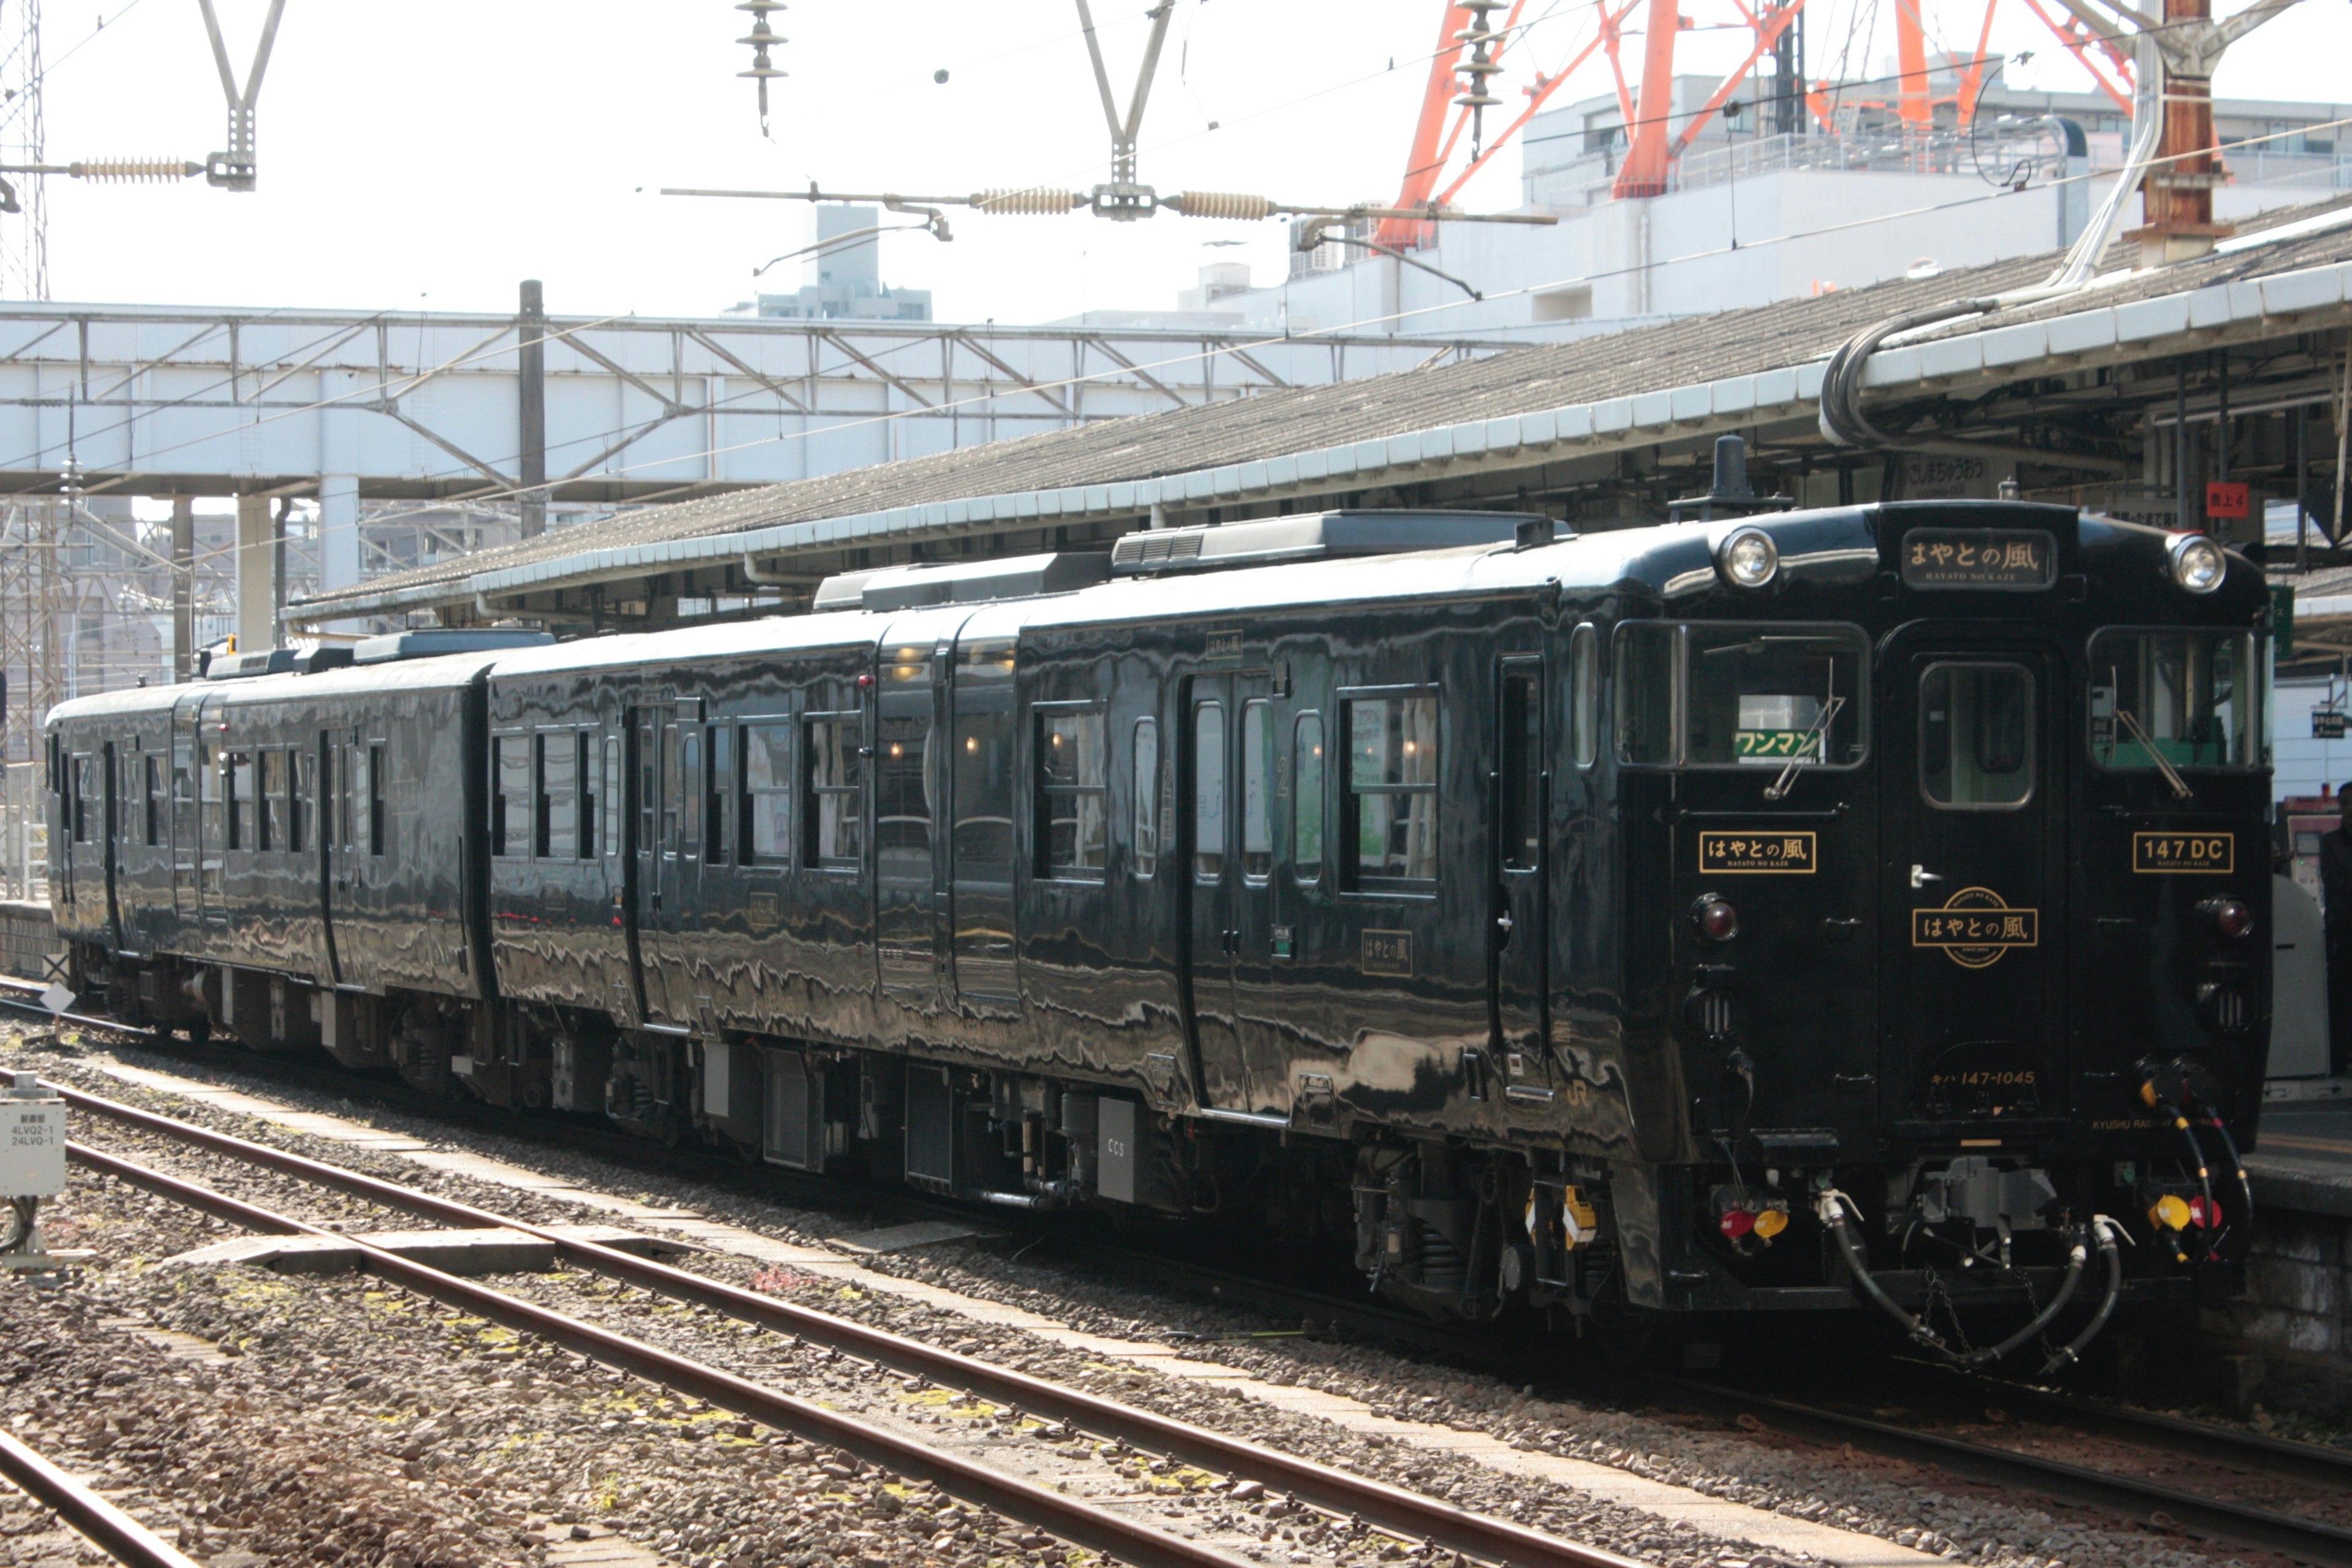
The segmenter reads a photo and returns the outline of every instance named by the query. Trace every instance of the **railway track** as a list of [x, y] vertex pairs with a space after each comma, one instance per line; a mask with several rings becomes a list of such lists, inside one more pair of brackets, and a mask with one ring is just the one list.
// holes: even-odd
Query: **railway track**
[[[1631, 1560], [1242, 1441], [1213, 1431], [478, 1208], [61, 1087], [69, 1107], [455, 1228], [509, 1228], [552, 1245], [566, 1261], [672, 1300], [700, 1306], [870, 1363], [1234, 1479], [1280, 1490], [1298, 1502], [1463, 1556], [1522, 1568], [1633, 1568]], [[1017, 1482], [734, 1377], [343, 1236], [338, 1241], [362, 1247], [371, 1270], [445, 1302], [815, 1441], [829, 1443], [1131, 1563], [1233, 1562], [1223, 1554], [1168, 1557], [1160, 1532], [1033, 1487], [1022, 1494], [972, 1495]], [[331, 1234], [77, 1143], [68, 1148], [75, 1161], [251, 1229], [268, 1234]], [[898, 1445], [867, 1453], [859, 1443]]]
[[119, 1508], [11, 1435], [0, 1431], [0, 1475], [54, 1512], [65, 1524], [127, 1568], [199, 1568], [196, 1563]]
[[[1117, 1262], [1168, 1286], [1283, 1316], [1328, 1322], [1353, 1334], [1390, 1339], [1520, 1382], [1538, 1364], [1549, 1379], [1589, 1396], [1684, 1410], [1736, 1426], [1890, 1457], [2001, 1489], [2116, 1515], [2139, 1524], [2279, 1553], [2302, 1563], [2352, 1568], [2352, 1530], [2154, 1481], [1736, 1385], [1599, 1365], [1538, 1342], [1515, 1338], [1507, 1345], [1354, 1300], [1124, 1247]], [[1212, 1469], [1240, 1475], [1234, 1440], [1195, 1427], [1193, 1438], [1151, 1427], [1162, 1418], [611, 1249], [563, 1238], [502, 1216], [68, 1089], [68, 1102], [448, 1225], [510, 1226], [552, 1239], [570, 1262], [699, 1304], [988, 1398]], [[1944, 1393], [1995, 1398], [2009, 1411], [2199, 1460], [2217, 1469], [2285, 1479], [2331, 1493], [2352, 1492], [2352, 1454], [1999, 1380], [1946, 1378]], [[1495, 1541], [1439, 1535], [1425, 1520], [1374, 1510], [1308, 1489], [1296, 1475], [1250, 1475], [1311, 1503], [1486, 1560], [1532, 1563]], [[793, 1187], [872, 1206], [875, 1194], [804, 1175]], [[64, 1014], [66, 1023], [140, 1035], [101, 1016]], [[373, 1083], [360, 1091], [413, 1110], [406, 1093]], [[719, 1179], [743, 1173], [715, 1159], [708, 1163]], [[234, 1065], [249, 1071], [265, 1059], [238, 1055]], [[344, 1094], [358, 1087], [345, 1076], [332, 1082]]]

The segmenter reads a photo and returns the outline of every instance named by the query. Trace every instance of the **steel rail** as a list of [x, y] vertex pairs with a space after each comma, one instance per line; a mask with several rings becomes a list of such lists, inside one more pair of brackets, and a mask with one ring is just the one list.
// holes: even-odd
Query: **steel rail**
[[1633, 1568], [1628, 1559], [1392, 1486], [938, 1347], [498, 1214], [61, 1086], [50, 1085], [71, 1107], [457, 1228], [508, 1228], [551, 1244], [565, 1260], [671, 1299], [687, 1301], [871, 1362], [1207, 1469], [1259, 1482], [1305, 1503], [1471, 1557], [1526, 1568]]
[[0, 1474], [52, 1510], [68, 1526], [127, 1568], [199, 1568], [195, 1563], [110, 1501], [5, 1431], [0, 1431]]
[[[2301, 1561], [2352, 1568], [2352, 1531], [2110, 1473], [1716, 1384], [1581, 1363], [1557, 1368], [1570, 1383], [1605, 1384], [1621, 1395], [1695, 1407], [1717, 1415], [1770, 1415], [1790, 1435], [1843, 1443], [1971, 1479], [2015, 1488], [2146, 1521], [2162, 1512], [2179, 1529], [2294, 1556]], [[612, 1273], [667, 1294], [655, 1274], [677, 1274], [700, 1292], [695, 1299], [730, 1315], [743, 1316], [722, 1295], [744, 1296], [764, 1321], [846, 1352], [979, 1392], [984, 1373], [991, 1396], [1208, 1468], [1226, 1468], [1226, 1462], [1174, 1447], [1171, 1437], [1134, 1436], [1078, 1407], [1082, 1402], [1153, 1422], [1165, 1420], [914, 1342], [901, 1342], [914, 1353], [903, 1362], [886, 1358], [872, 1342], [896, 1341], [893, 1336], [616, 1252]], [[2104, 1405], [1989, 1382], [1980, 1384], [2028, 1404], [2031, 1395], [2065, 1405], [2070, 1419], [2101, 1418], [2175, 1451], [2193, 1452], [2192, 1442], [2208, 1443], [2207, 1458], [2239, 1459], [2250, 1469], [2340, 1485], [2352, 1478], [2352, 1462], [2319, 1447]], [[437, 1206], [448, 1224], [514, 1227], [553, 1241], [566, 1257], [604, 1273], [606, 1266], [586, 1253], [609, 1251], [387, 1183], [381, 1193], [341, 1189], [429, 1217]], [[1211, 1280], [1228, 1302], [1254, 1299], [1266, 1310], [1303, 1302], [1332, 1316], [1342, 1304], [1295, 1288], [1183, 1264], [1173, 1266], [1196, 1286]], [[1357, 1303], [1343, 1315], [1367, 1331], [1394, 1331], [1442, 1352], [1478, 1356], [1478, 1348], [1417, 1320], [1387, 1324], [1387, 1315]], [[117, 1111], [170, 1136], [184, 1126], [196, 1142], [233, 1152], [243, 1141], [69, 1089], [59, 1091], [103, 1115]], [[1377, 1516], [1358, 1507], [1331, 1503], [1399, 1532], [1447, 1542], [1432, 1530]], [[290, 1173], [302, 1157], [252, 1143], [266, 1162]], [[1511, 1552], [1463, 1548], [1465, 1554], [1534, 1564]], [[1303, 1485], [1266, 1477], [1267, 1484], [1289, 1488], [1304, 1501], [1318, 1500]], [[319, 1170], [372, 1184], [377, 1179], [322, 1164]], [[89, 1026], [125, 1029], [112, 1019], [76, 1017]], [[952, 1372], [934, 1371], [917, 1356], [956, 1366]], [[1251, 1449], [1253, 1460], [1279, 1458]]]
[[2158, 1515], [2178, 1529], [2285, 1555], [2300, 1563], [2352, 1568], [2352, 1531], [2340, 1527], [1969, 1439], [1906, 1429], [1895, 1424], [1788, 1400], [1675, 1378], [1657, 1378], [1653, 1385], [1661, 1401], [1753, 1416], [1788, 1434], [1822, 1442], [1840, 1442], [2007, 1489], [2021, 1489], [2074, 1504], [2105, 1510], [2164, 1528]]
[[2227, 1449], [2229, 1461], [2270, 1477], [2352, 1490], [2352, 1451], [2253, 1432], [2236, 1431], [2203, 1421], [2111, 1405], [2105, 1401], [1991, 1377], [1971, 1378], [1923, 1367], [1923, 1374], [1942, 1377], [1951, 1384], [1940, 1391], [1948, 1398], [1961, 1392], [1999, 1400], [2010, 1412], [2032, 1411], [2047, 1417], [2052, 1423], [2085, 1427], [2110, 1436], [2126, 1436], [2186, 1455], [2211, 1460], [2216, 1444]]
[[933, 1482], [952, 1495], [1139, 1568], [1253, 1568], [1244, 1559], [871, 1426], [848, 1415], [400, 1256], [352, 1236], [329, 1231], [69, 1140], [67, 1153], [75, 1163], [258, 1233], [318, 1237], [360, 1250], [370, 1272], [443, 1304], [521, 1333], [530, 1333], [595, 1361], [816, 1443], [832, 1446], [902, 1477]]

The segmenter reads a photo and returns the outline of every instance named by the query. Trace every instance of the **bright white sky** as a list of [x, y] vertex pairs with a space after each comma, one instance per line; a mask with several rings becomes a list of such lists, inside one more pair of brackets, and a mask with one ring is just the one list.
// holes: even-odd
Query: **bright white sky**
[[[805, 0], [775, 17], [787, 79], [772, 84], [772, 142], [760, 135], [741, 37], [751, 19], [724, 0], [406, 0], [395, 5], [290, 0], [259, 103], [259, 192], [50, 184], [51, 294], [59, 300], [511, 311], [519, 278], [539, 276], [555, 313], [712, 314], [750, 294], [752, 268], [811, 237], [804, 205], [658, 197], [662, 184], [966, 193], [985, 185], [1090, 184], [1106, 174], [1107, 139], [1070, 0]], [[1286, 201], [1318, 204], [1393, 196], [1437, 29], [1440, 0], [1181, 0], [1143, 133], [1142, 178], [1160, 188], [1255, 191]], [[918, 235], [884, 238], [885, 280], [932, 289], [941, 320], [1036, 321], [1103, 307], [1169, 307], [1204, 261], [1246, 259], [1263, 282], [1283, 275], [1283, 226], [1159, 217], [1139, 224], [955, 215], [951, 246]], [[51, 161], [128, 155], [201, 156], [226, 143], [224, 105], [194, 0], [47, 0], [47, 117]], [[2343, 98], [2352, 13], [2336, 0], [2308, 0], [2232, 51], [2216, 88], [2223, 96]], [[1874, 72], [1891, 53], [1892, 0], [1816, 0], [1807, 39], [1813, 74]], [[1588, 0], [1528, 0], [1527, 16], [1549, 17], [1513, 51], [1500, 94], [1514, 105], [1531, 68], [1554, 69], [1591, 35]], [[2076, 89], [2088, 84], [2020, 0], [2006, 0], [1992, 29], [1995, 50], [2036, 52], [2012, 83]], [[1095, 0], [1117, 87], [1130, 85], [1149, 0]], [[1746, 52], [1739, 31], [1686, 33], [1679, 68], [1723, 70]], [[1982, 0], [1946, 0], [1928, 8], [1935, 43], [1973, 48]], [[240, 75], [248, 61], [264, 0], [218, 0]], [[1515, 147], [1466, 193], [1471, 206], [1506, 207], [1517, 198]], [[1553, 102], [1608, 90], [1607, 66], [1597, 58]], [[1728, 0], [1685, 0], [1684, 12], [1702, 25], [1733, 20]], [[800, 283], [797, 260], [770, 273], [770, 288]]]

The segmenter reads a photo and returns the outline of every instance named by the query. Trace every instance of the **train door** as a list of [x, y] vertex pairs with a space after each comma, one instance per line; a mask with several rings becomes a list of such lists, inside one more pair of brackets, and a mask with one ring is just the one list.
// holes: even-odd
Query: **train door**
[[875, 931], [878, 981], [883, 993], [926, 1010], [938, 1000], [942, 900], [937, 841], [940, 816], [940, 772], [933, 739], [937, 718], [939, 661], [930, 636], [884, 638], [874, 765], [876, 808]]
[[169, 848], [173, 916], [184, 931], [200, 916], [198, 868], [200, 864], [197, 768], [199, 718], [202, 705], [200, 698], [174, 709], [170, 721], [169, 750], [171, 775]]
[[1001, 1012], [1018, 1004], [1017, 942], [1014, 922], [1014, 806], [1017, 758], [1013, 639], [963, 640], [957, 647], [953, 675], [951, 759], [953, 826], [950, 843], [953, 981], [959, 1000], [967, 1013]]
[[668, 940], [678, 872], [681, 763], [678, 714], [675, 703], [654, 700], [632, 709], [635, 834], [634, 847], [635, 876], [631, 921], [633, 966], [636, 972], [645, 1023], [656, 1027], [676, 1017], [667, 964], [675, 943]]
[[386, 903], [383, 866], [391, 829], [388, 742], [361, 727], [330, 731], [334, 749], [333, 775], [323, 794], [333, 803], [333, 840], [327, 852], [328, 920], [334, 935], [336, 982], [341, 985], [373, 989], [383, 948], [367, 939], [367, 932], [382, 930]]
[[1896, 635], [1881, 664], [1885, 763], [1883, 772], [1885, 909], [1906, 910], [1904, 921], [1884, 922], [1889, 1005], [1882, 1020], [1881, 1103], [1888, 1122], [1986, 1134], [1989, 1125], [2063, 1114], [2065, 1087], [2067, 881], [2063, 661], [2046, 643], [1946, 636], [1927, 627]]
[[1486, 939], [1491, 1048], [1508, 1089], [1549, 1091], [1549, 837], [1546, 830], [1551, 781], [1544, 719], [1547, 710], [1544, 661], [1539, 655], [1502, 658], [1496, 669], [1495, 769], [1488, 775], [1491, 905]]
[[110, 952], [120, 952], [123, 948], [120, 889], [123, 835], [130, 818], [126, 792], [123, 787], [124, 757], [113, 742], [106, 742], [94, 763], [103, 797], [101, 842], [97, 846], [105, 910], [108, 944]]
[[1255, 1031], [1244, 1016], [1244, 1001], [1265, 991], [1274, 943], [1274, 805], [1278, 791], [1276, 745], [1269, 681], [1260, 673], [1195, 677], [1188, 681], [1183, 742], [1185, 858], [1183, 873], [1189, 897], [1187, 963], [1188, 1012], [1204, 1109], [1286, 1114], [1289, 1100], [1284, 1065], [1250, 1049]]
[[328, 984], [340, 985], [345, 981], [339, 942], [336, 879], [344, 869], [348, 854], [349, 801], [347, 770], [350, 748], [342, 731], [322, 730], [317, 732], [314, 763], [316, 813], [310, 851], [315, 855], [322, 947]]

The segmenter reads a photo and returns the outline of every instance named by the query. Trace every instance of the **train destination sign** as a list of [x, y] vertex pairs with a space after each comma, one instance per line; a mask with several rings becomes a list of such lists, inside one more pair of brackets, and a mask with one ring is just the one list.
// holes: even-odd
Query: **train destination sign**
[[1976, 589], [2031, 591], [2050, 587], [2056, 580], [2056, 540], [2050, 532], [2035, 530], [1917, 528], [1904, 536], [1901, 551], [1900, 576], [1906, 586], [1917, 589]]
[[1982, 969], [1999, 962], [2010, 949], [2038, 946], [2038, 910], [2008, 907], [1999, 893], [1979, 886], [1956, 890], [1941, 908], [1912, 910], [1912, 946], [1942, 949], [1954, 962], [1966, 968]]
[[2227, 873], [2234, 870], [2234, 836], [2229, 833], [2141, 831], [2133, 835], [2133, 871], [2141, 874], [2177, 874]]
[[1698, 837], [1698, 869], [1703, 873], [1731, 874], [1811, 874], [1816, 870], [1816, 833], [1810, 831], [1794, 832], [1750, 830], [1747, 831], [1702, 831]]

